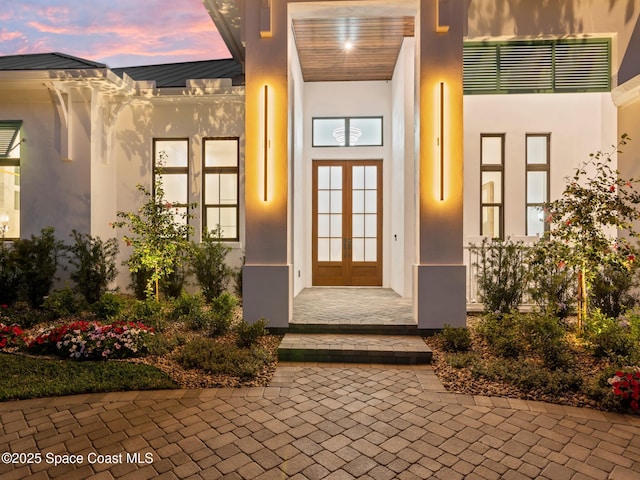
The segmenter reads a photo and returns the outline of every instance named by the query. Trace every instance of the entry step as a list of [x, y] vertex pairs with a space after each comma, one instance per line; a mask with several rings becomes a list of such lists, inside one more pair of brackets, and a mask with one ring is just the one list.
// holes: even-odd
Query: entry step
[[415, 336], [393, 335], [322, 334], [309, 334], [287, 333], [284, 337], [278, 349], [278, 358], [283, 361], [296, 361], [342, 363], [409, 364], [430, 364], [432, 356], [432, 352], [421, 337]]

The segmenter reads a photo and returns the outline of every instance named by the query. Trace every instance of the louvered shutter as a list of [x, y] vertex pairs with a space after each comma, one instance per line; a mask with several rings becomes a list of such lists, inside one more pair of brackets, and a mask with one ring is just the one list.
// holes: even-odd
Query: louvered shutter
[[610, 91], [610, 50], [608, 42], [598, 42], [576, 43], [560, 43], [556, 45], [555, 60], [556, 64], [555, 87], [557, 91]]
[[21, 122], [17, 121], [6, 121], [4, 122], [0, 121], [0, 158], [12, 158], [11, 151], [14, 146], [15, 148], [15, 141], [21, 127]]

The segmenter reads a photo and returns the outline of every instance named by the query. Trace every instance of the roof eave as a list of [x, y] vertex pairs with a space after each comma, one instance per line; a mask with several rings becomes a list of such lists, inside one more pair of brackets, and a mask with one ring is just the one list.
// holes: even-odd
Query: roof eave
[[242, 65], [244, 70], [245, 58], [245, 48], [242, 41], [242, 23], [241, 10], [243, 2], [239, 2], [236, 0], [202, 0], [204, 5], [208, 12], [222, 38], [234, 59]]

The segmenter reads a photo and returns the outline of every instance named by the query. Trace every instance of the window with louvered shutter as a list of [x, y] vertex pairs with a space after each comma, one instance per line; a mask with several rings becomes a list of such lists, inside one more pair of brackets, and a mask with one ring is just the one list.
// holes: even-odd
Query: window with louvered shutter
[[583, 92], [611, 91], [611, 72], [610, 61], [611, 43], [609, 38], [575, 40], [575, 39], [506, 42], [470, 42], [464, 45], [463, 60], [464, 94], [530, 93]]

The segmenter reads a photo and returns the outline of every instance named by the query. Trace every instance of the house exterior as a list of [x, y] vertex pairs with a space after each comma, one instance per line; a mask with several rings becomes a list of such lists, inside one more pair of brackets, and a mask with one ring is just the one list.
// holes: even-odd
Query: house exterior
[[[481, 237], [534, 238], [545, 230], [539, 206], [563, 192], [564, 177], [596, 150], [609, 151], [623, 132], [640, 139], [640, 45], [639, 13], [633, 2], [512, 2], [508, 5], [494, 0], [349, 0], [319, 1], [269, 0], [204, 0], [204, 4], [234, 59], [120, 69], [60, 54], [0, 57], [0, 220], [6, 217], [6, 237], [26, 237], [51, 224], [62, 239], [73, 229], [105, 237], [115, 235], [109, 225], [117, 211], [134, 211], [141, 202], [135, 185], [152, 186], [154, 168], [162, 165], [166, 197], [175, 204], [198, 203], [191, 212], [196, 242], [205, 230], [219, 224], [232, 252], [229, 260], [237, 266], [246, 254], [243, 279], [245, 316], [249, 322], [268, 317], [271, 327], [287, 328], [292, 314], [292, 299], [304, 288], [319, 285], [361, 285], [389, 287], [414, 301], [414, 317], [422, 331], [465, 323], [468, 277], [465, 244]], [[640, 140], [631, 142], [617, 158], [623, 176], [639, 176]], [[122, 271], [117, 285], [127, 287], [129, 274]]]

